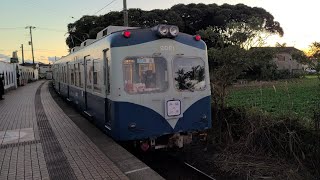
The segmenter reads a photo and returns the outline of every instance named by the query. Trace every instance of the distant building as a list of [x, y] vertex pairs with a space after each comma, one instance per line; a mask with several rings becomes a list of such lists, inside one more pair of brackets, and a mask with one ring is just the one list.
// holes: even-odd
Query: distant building
[[292, 57], [293, 54], [297, 52], [303, 52], [293, 47], [259, 47], [261, 48], [270, 49], [277, 53], [273, 59], [274, 63], [277, 65], [277, 69], [280, 70], [288, 70], [292, 73], [298, 72], [302, 72], [304, 69], [305, 68], [303, 64], [298, 62], [297, 60]]
[[18, 60], [17, 51], [14, 51], [12, 54], [12, 58], [10, 58], [10, 63], [18, 63], [19, 61]]
[[5, 62], [0, 61], [0, 73], [3, 73], [4, 75], [4, 87], [5, 91], [9, 91], [8, 90], [17, 88], [16, 73], [16, 64]]
[[31, 63], [25, 62], [24, 65], [20, 64], [19, 67], [19, 71], [22, 82], [23, 80], [22, 84], [25, 84], [31, 81], [35, 81], [39, 79], [39, 66], [38, 64], [34, 65]]
[[39, 78], [42, 79], [47, 77], [47, 74], [51, 74], [52, 72], [52, 65], [50, 64], [38, 63], [39, 67]]
[[284, 70], [286, 69], [292, 72], [296, 70], [303, 70], [304, 65], [303, 64], [298, 62], [297, 60], [292, 57], [293, 54], [297, 52], [301, 52], [301, 51], [293, 47], [275, 47], [275, 49], [277, 53], [275, 58], [273, 59], [277, 66], [279, 70]]

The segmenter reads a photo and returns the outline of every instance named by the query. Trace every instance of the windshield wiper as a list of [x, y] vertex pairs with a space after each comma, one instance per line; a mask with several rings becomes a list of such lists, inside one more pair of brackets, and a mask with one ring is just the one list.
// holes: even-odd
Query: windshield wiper
[[185, 84], [183, 82], [182, 84], [183, 86], [189, 90], [189, 91], [194, 92], [194, 89], [193, 89]]

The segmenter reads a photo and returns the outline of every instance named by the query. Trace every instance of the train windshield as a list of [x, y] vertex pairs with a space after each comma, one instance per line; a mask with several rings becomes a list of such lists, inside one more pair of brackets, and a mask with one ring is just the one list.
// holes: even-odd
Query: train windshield
[[203, 90], [206, 88], [205, 77], [205, 65], [204, 61], [200, 58], [181, 57], [177, 57], [179, 58], [174, 59], [173, 63], [174, 77], [175, 86], [178, 91], [192, 91], [190, 92]]
[[127, 93], [132, 94], [141, 94], [152, 93], [163, 92], [168, 89], [167, 72], [167, 65], [166, 60], [162, 57], [128, 57], [123, 61], [124, 83], [124, 88]]

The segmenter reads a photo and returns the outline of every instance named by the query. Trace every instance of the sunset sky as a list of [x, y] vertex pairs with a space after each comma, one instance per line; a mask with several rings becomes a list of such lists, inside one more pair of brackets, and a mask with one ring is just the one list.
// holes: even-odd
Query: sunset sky
[[[100, 11], [98, 11], [113, 0], [53, 0], [1, 0], [0, 5], [0, 60], [8, 60], [11, 56], [13, 51], [18, 51], [19, 60], [21, 57], [20, 45], [24, 43], [25, 55], [25, 59], [31, 60], [31, 47], [27, 44], [30, 39], [29, 30], [24, 28], [27, 26], [33, 26], [37, 27], [33, 31], [33, 36], [35, 60], [47, 63], [51, 60], [53, 60], [55, 56], [60, 57], [68, 53], [68, 48], [65, 43], [67, 28], [67, 24], [71, 23], [85, 15], [98, 15], [105, 14], [111, 11], [118, 11], [122, 9], [122, 0], [115, 0], [111, 5]], [[220, 5], [224, 3], [235, 4], [242, 3], [251, 6], [255, 6], [264, 8], [274, 16], [276, 21], [279, 21], [284, 30], [284, 38], [273, 37], [268, 41], [270, 45], [274, 45], [276, 42], [285, 43], [289, 46], [294, 46], [299, 49], [305, 50], [313, 41], [320, 41], [319, 25], [318, 20], [319, 8], [320, 2], [313, 0], [296, 1], [266, 0], [235, 0], [231, 1], [225, 0], [166, 0], [157, 1], [136, 0], [127, 0], [128, 8], [140, 8], [144, 10], [159, 9], [169, 8], [174, 5], [180, 3], [188, 4], [191, 3], [206, 3], [204, 4], [216, 3]]]

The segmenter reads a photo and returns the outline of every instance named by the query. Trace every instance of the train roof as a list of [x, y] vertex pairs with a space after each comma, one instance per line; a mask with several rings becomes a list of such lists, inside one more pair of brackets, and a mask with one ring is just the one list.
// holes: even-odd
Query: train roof
[[[150, 42], [161, 39], [157, 34], [154, 29], [154, 27], [152, 28], [147, 28], [143, 29], [136, 27], [113, 26], [108, 26], [108, 27], [100, 31], [97, 35], [97, 39], [88, 39], [81, 43], [81, 46], [77, 46], [75, 47], [70, 50], [70, 54], [72, 54], [83, 49], [92, 44], [102, 39], [107, 38], [109, 39], [110, 45], [111, 48], [118, 47], [130, 46]], [[181, 32], [179, 32], [179, 33], [176, 37], [172, 37], [171, 39], [183, 44], [191, 46], [199, 49], [206, 50], [206, 45], [203, 40], [197, 41], [196, 41], [193, 35], [186, 34]], [[123, 35], [123, 31], [130, 31], [131, 33], [130, 37], [124, 37]]]

